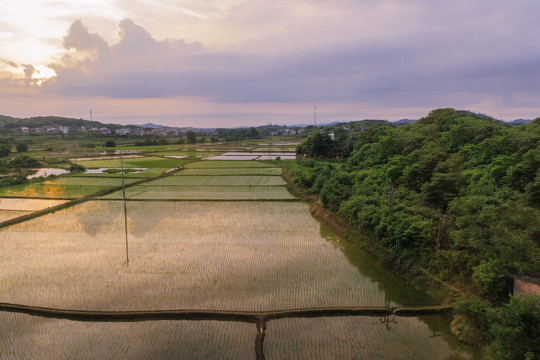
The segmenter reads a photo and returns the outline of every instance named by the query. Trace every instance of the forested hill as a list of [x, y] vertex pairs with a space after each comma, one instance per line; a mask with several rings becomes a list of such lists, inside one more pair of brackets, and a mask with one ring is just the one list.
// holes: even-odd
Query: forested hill
[[79, 128], [82, 126], [89, 128], [95, 127], [99, 128], [105, 126], [114, 129], [123, 127], [123, 125], [113, 124], [104, 124], [100, 122], [81, 119], [69, 118], [54, 116], [23, 118], [16, 118], [8, 116], [0, 115], [0, 130], [7, 132], [11, 132], [20, 129], [20, 127], [37, 128], [56, 126], [66, 126], [72, 128]]
[[307, 155], [301, 160], [287, 165], [294, 181], [310, 192], [319, 194], [324, 206], [338, 214], [362, 234], [370, 236], [408, 262], [417, 264], [443, 279], [464, 288], [469, 295], [460, 299], [456, 307], [468, 321], [460, 328], [463, 336], [488, 341], [493, 358], [508, 359], [540, 358], [540, 299], [524, 300], [510, 296], [513, 275], [537, 274], [540, 270], [540, 118], [526, 124], [512, 125], [472, 113], [450, 109], [437, 109], [415, 123], [399, 125], [386, 122], [364, 122], [351, 126], [314, 129], [296, 152]]
[[[512, 274], [525, 274], [540, 270], [540, 119], [522, 125], [509, 125], [491, 118], [451, 109], [438, 109], [413, 124], [396, 125], [385, 122], [365, 122], [359, 131], [340, 131], [338, 136], [336, 127], [313, 132], [296, 151], [308, 155], [302, 162], [291, 165], [294, 180], [312, 192], [319, 193], [324, 206], [336, 212], [362, 233], [370, 236], [400, 256], [426, 267], [445, 280], [473, 282], [480, 293], [496, 300], [508, 295], [508, 276]], [[334, 140], [327, 134], [332, 131]]]

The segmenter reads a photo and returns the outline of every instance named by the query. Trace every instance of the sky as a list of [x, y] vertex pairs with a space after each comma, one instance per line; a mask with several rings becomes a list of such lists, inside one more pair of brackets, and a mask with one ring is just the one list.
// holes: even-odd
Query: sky
[[0, 114], [16, 117], [25, 117], [53, 115], [89, 119], [91, 109], [94, 119], [105, 123], [140, 124], [151, 122], [171, 126], [220, 127], [253, 126], [271, 124], [312, 124], [317, 106], [317, 123], [371, 119], [418, 119], [436, 108], [450, 107], [486, 114], [505, 121], [521, 118], [532, 119], [540, 116], [540, 2], [535, 0], [219, 0], [3, 0], [0, 15]]

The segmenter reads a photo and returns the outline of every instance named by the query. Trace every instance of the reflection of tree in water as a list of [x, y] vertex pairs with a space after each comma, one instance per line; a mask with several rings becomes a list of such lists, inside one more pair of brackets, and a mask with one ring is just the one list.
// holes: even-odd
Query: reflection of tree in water
[[121, 213], [121, 206], [120, 202], [114, 202], [90, 201], [78, 207], [76, 214], [78, 220], [87, 234], [94, 236], [99, 233], [113, 233], [118, 232], [123, 229], [115, 225], [113, 227], [113, 223], [118, 220]]
[[[391, 272], [383, 268], [380, 264], [366, 256], [361, 250], [350, 244], [336, 241], [337, 236], [330, 231], [324, 224], [321, 224], [321, 235], [342, 251], [350, 263], [357, 268], [360, 273], [367, 278], [376, 283], [378, 288], [384, 295], [384, 303], [380, 306], [390, 307], [397, 306], [419, 306], [436, 304], [435, 300], [430, 297], [425, 293], [415, 288], [402, 278]], [[442, 337], [444, 340], [453, 351], [462, 351], [464, 347], [468, 348], [468, 352], [474, 353], [475, 349], [467, 346], [460, 342], [450, 331], [450, 315], [436, 314], [438, 315], [426, 315], [417, 317], [417, 319], [426, 324], [431, 332], [430, 337]], [[398, 317], [390, 315], [379, 319], [382, 326], [384, 326], [390, 331], [392, 331], [392, 324], [396, 324], [400, 321]], [[470, 359], [466, 357], [459, 353], [455, 353], [446, 358], [446, 360], [457, 360]]]
[[[170, 203], [164, 202], [145, 202], [131, 201], [127, 203], [127, 213], [129, 234], [132, 234], [137, 237], [140, 237], [152, 231], [164, 220], [179, 215], [171, 208]], [[155, 215], [159, 213], [159, 217]]]
[[[459, 341], [450, 331], [450, 315], [425, 315], [417, 317], [419, 320], [426, 324], [432, 333], [431, 337], [441, 337], [448, 345], [450, 349], [457, 352], [466, 349], [469, 353], [473, 354], [475, 359], [480, 357], [480, 350], [471, 346], [465, 344]], [[458, 353], [455, 353], [446, 358], [446, 360], [462, 360], [469, 359], [469, 357], [465, 357]]]
[[415, 288], [402, 278], [388, 270], [383, 268], [379, 263], [371, 259], [358, 248], [342, 240], [338, 242], [337, 237], [327, 226], [321, 223], [321, 235], [336, 247], [340, 249], [346, 257], [350, 264], [357, 268], [360, 274], [375, 283], [380, 291], [384, 294], [388, 306], [412, 306], [435, 305], [436, 301], [423, 292]]

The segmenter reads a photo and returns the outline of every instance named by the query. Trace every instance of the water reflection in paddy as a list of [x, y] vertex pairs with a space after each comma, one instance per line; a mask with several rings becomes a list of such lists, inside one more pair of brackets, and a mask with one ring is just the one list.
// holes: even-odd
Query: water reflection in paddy
[[26, 179], [30, 179], [40, 177], [45, 177], [53, 175], [61, 175], [69, 173], [69, 171], [64, 169], [56, 168], [43, 168], [39, 169], [36, 169], [34, 174], [28, 175]]
[[[1, 301], [62, 308], [101, 310], [195, 309], [261, 311], [296, 308], [343, 306], [388, 306], [433, 304], [433, 300], [364, 256], [358, 249], [338, 238], [312, 218], [307, 204], [286, 202], [207, 202], [133, 201], [128, 203], [129, 267], [125, 265], [124, 220], [121, 201], [92, 201], [59, 212], [0, 230], [0, 279], [2, 283]], [[0, 313], [4, 333], [0, 340], [0, 348], [7, 349], [16, 357], [30, 357], [34, 354], [51, 354], [51, 358], [74, 358], [125, 357], [131, 353], [151, 358], [253, 359], [256, 330], [253, 324], [207, 321], [156, 321], [137, 323], [86, 323], [37, 318], [19, 314]], [[267, 359], [293, 358], [312, 359], [356, 358], [403, 359], [464, 359], [472, 357], [470, 349], [456, 342], [448, 330], [448, 317], [437, 316], [412, 318], [358, 317], [272, 320], [268, 322], [264, 348]], [[212, 162], [218, 167], [227, 163]]]

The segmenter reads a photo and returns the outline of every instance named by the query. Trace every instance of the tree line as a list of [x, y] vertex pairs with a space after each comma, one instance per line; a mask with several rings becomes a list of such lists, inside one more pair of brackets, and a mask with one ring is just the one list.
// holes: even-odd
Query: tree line
[[[493, 311], [517, 311], [525, 306], [518, 299], [510, 298], [512, 276], [539, 273], [540, 266], [540, 117], [528, 124], [512, 125], [478, 114], [450, 109], [437, 109], [412, 124], [397, 125], [383, 121], [360, 122], [344, 131], [344, 126], [313, 130], [296, 152], [305, 156], [300, 161], [287, 165], [293, 180], [309, 192], [319, 194], [323, 206], [340, 215], [350, 226], [374, 239], [395, 253], [399, 259], [422, 266], [442, 279], [468, 289], [469, 297], [459, 303], [464, 314], [472, 307], [480, 307], [484, 325], [489, 322], [490, 326], [474, 326], [483, 339], [491, 341], [492, 358], [508, 358], [507, 347], [499, 346], [504, 329], [493, 330], [506, 313], [495, 316]], [[514, 340], [528, 343], [516, 358], [540, 358], [540, 313], [527, 306], [527, 328], [533, 331]], [[540, 305], [537, 297], [532, 301]]]

